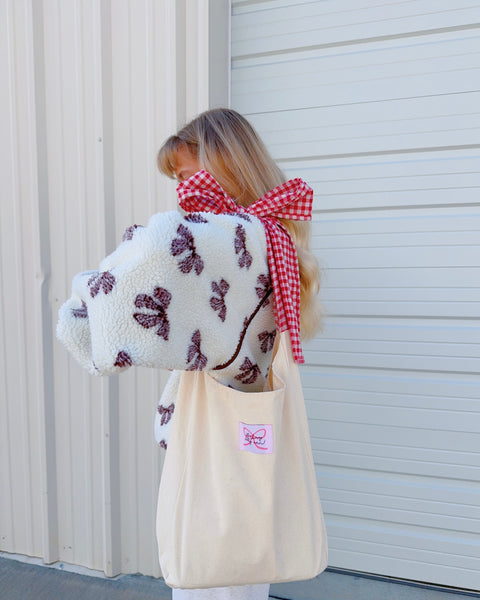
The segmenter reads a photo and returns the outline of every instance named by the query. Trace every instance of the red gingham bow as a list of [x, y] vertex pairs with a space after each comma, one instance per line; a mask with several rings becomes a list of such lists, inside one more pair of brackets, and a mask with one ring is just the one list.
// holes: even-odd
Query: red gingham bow
[[261, 198], [247, 208], [236, 204], [208, 172], [201, 170], [177, 186], [180, 207], [188, 212], [212, 212], [216, 214], [233, 213], [247, 213], [260, 219], [265, 227], [269, 268], [274, 292], [274, 309], [276, 326], [279, 331], [289, 330], [291, 339], [293, 355], [297, 363], [304, 363], [300, 339], [300, 283], [297, 253], [291, 236], [277, 219], [282, 218], [297, 220], [311, 220], [313, 190], [300, 178], [290, 180], [268, 192]]

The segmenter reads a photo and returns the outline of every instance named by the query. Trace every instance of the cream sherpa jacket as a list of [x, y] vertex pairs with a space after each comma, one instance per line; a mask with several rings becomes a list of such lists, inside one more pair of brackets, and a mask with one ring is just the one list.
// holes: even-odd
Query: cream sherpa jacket
[[99, 270], [80, 273], [73, 280], [71, 298], [60, 308], [56, 334], [78, 362], [92, 374], [107, 375], [120, 372], [131, 366], [161, 367], [173, 370], [161, 399], [156, 420], [156, 439], [165, 448], [181, 370], [206, 370], [222, 383], [241, 390], [258, 391], [263, 389], [271, 359], [275, 330], [264, 228], [259, 219], [246, 215], [217, 215], [210, 213], [193, 213], [184, 215], [177, 211], [154, 214], [146, 227], [132, 226], [126, 231], [119, 247], [101, 262]]

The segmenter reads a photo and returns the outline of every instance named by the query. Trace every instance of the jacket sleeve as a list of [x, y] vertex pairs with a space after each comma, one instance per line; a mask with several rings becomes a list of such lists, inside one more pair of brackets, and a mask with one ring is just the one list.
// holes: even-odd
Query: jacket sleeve
[[264, 229], [260, 221], [250, 216], [193, 213], [185, 216], [177, 211], [154, 214], [146, 227], [133, 226], [125, 232], [124, 240], [116, 250], [102, 261], [98, 270], [79, 273], [73, 280], [71, 297], [60, 309], [56, 335], [78, 362], [92, 374], [105, 375], [114, 374], [133, 365], [185, 370], [208, 370], [226, 361], [233, 355], [246, 321], [253, 313], [264, 295], [269, 278]]

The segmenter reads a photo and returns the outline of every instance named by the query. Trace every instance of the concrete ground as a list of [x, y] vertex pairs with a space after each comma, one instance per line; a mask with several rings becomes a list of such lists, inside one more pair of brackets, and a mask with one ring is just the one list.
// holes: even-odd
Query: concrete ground
[[[0, 600], [170, 600], [171, 594], [169, 589], [162, 580], [140, 575], [127, 575], [112, 579], [76, 573], [58, 568], [51, 568], [0, 556]], [[394, 582], [380, 578], [372, 578], [361, 575], [349, 574], [328, 570], [312, 581], [275, 585], [271, 586], [270, 598], [286, 600], [466, 600], [470, 597], [480, 598], [480, 593], [454, 591], [439, 589], [430, 589], [419, 585], [401, 582]]]

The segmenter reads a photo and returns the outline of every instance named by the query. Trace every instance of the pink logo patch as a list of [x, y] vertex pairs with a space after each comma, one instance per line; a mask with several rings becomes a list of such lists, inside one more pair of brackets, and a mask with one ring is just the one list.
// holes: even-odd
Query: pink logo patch
[[261, 424], [253, 425], [240, 422], [239, 425], [239, 449], [241, 450], [259, 454], [269, 454], [273, 453], [273, 425]]

